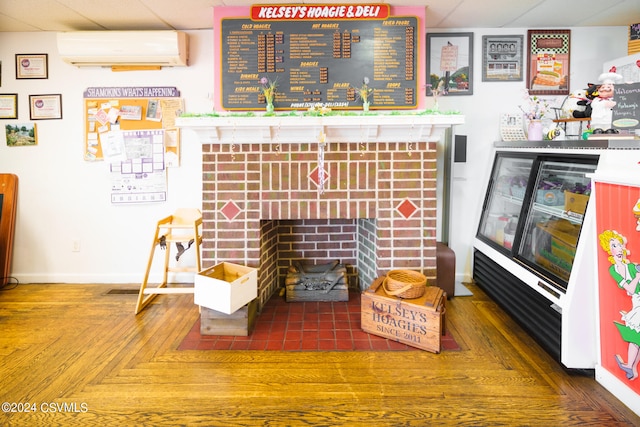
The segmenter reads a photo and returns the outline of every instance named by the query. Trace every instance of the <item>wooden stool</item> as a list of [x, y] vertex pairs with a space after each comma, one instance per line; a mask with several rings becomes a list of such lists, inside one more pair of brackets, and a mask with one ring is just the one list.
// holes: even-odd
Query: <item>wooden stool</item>
[[[202, 213], [197, 209], [182, 208], [177, 210], [174, 214], [158, 221], [144, 278], [140, 288], [136, 309], [136, 315], [158, 294], [183, 293], [194, 293], [194, 287], [167, 288], [168, 272], [201, 272], [201, 257], [200, 248], [202, 241]], [[147, 287], [149, 276], [153, 261], [155, 250], [158, 245], [165, 250], [163, 280], [157, 287]], [[196, 267], [170, 267], [170, 251], [172, 243], [176, 243], [177, 254], [176, 261], [189, 246], [193, 245], [196, 257]], [[189, 245], [186, 249], [183, 244]]]
[[444, 290], [449, 298], [455, 295], [455, 252], [442, 242], [437, 242], [436, 247], [436, 283], [435, 285]]

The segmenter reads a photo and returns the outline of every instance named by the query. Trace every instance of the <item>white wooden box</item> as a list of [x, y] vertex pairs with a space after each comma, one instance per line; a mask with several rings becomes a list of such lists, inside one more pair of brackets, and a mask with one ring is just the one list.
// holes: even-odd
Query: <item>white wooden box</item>
[[233, 313], [257, 297], [257, 269], [226, 262], [224, 262], [202, 271], [195, 275], [194, 286], [194, 300], [195, 304], [227, 314]]

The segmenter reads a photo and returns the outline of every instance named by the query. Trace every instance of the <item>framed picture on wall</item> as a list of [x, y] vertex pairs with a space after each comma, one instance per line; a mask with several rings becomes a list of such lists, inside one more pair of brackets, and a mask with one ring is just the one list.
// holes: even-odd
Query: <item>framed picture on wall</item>
[[0, 119], [18, 119], [18, 94], [0, 94]]
[[16, 79], [48, 79], [48, 54], [16, 54]]
[[570, 30], [528, 30], [527, 87], [531, 95], [568, 95], [570, 84], [569, 80], [570, 72]]
[[37, 145], [37, 129], [35, 123], [16, 123], [5, 125], [5, 129], [6, 143], [8, 147], [16, 147]]
[[432, 96], [435, 89], [443, 90], [449, 95], [473, 95], [473, 32], [467, 33], [427, 33], [427, 53], [426, 57], [427, 83], [426, 92], [427, 96]]
[[483, 52], [482, 77], [482, 82], [522, 81], [524, 76], [523, 63], [523, 57], [524, 47], [523, 45], [524, 35], [487, 35], [482, 37]]
[[33, 120], [58, 119], [62, 119], [62, 111], [61, 94], [52, 94], [50, 95], [29, 95], [30, 113], [30, 119]]

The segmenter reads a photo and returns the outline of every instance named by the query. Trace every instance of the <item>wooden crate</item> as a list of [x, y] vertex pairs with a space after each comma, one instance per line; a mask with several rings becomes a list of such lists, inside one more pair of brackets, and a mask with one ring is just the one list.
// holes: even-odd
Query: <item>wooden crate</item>
[[436, 353], [441, 352], [441, 337], [445, 331], [445, 309], [446, 293], [440, 288], [433, 286], [428, 286], [425, 293], [422, 297], [413, 299], [404, 299], [386, 294], [382, 286], [385, 276], [376, 279], [372, 284], [361, 296], [361, 327], [366, 332], [383, 337], [425, 350]]
[[253, 301], [231, 314], [227, 314], [214, 310], [205, 307], [201, 307], [201, 320], [200, 331], [201, 335], [249, 336], [254, 328], [257, 315], [257, 299], [254, 299]]
[[257, 297], [257, 269], [227, 262], [223, 262], [196, 274], [194, 281], [194, 304], [227, 314], [233, 313]]

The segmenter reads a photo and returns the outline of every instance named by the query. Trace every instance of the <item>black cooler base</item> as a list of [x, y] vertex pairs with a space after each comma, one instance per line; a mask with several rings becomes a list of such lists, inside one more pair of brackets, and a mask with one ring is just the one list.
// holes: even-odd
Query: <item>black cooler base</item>
[[478, 286], [506, 312], [526, 331], [553, 357], [560, 363], [561, 345], [561, 314], [551, 307], [552, 303], [519, 279], [503, 268], [480, 251], [475, 250], [473, 276], [474, 280]]

